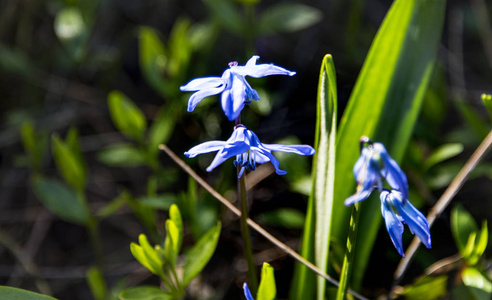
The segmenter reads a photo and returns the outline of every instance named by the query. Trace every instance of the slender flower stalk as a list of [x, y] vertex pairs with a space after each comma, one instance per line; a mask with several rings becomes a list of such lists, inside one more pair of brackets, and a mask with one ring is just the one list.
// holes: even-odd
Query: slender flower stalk
[[237, 119], [245, 105], [250, 103], [252, 99], [256, 101], [260, 100], [259, 96], [256, 90], [252, 88], [245, 78], [247, 76], [255, 78], [259, 78], [272, 75], [285, 75], [292, 76], [297, 73], [272, 64], [255, 64], [260, 57], [256, 55], [250, 58], [245, 66], [239, 66], [237, 62], [229, 62], [229, 68], [224, 71], [221, 77], [206, 77], [194, 79], [187, 84], [180, 87], [180, 91], [196, 91], [189, 97], [187, 112], [192, 112], [200, 101], [206, 97], [218, 94], [221, 94], [221, 103], [223, 111], [230, 121]]
[[[254, 261], [253, 253], [252, 249], [251, 238], [247, 222], [248, 218], [247, 196], [246, 189], [245, 176], [238, 176], [238, 185], [237, 192], [241, 207], [241, 215], [240, 220], [241, 234], [243, 242], [244, 252], [244, 256], [247, 263], [248, 269], [248, 277], [252, 290], [256, 292], [258, 284], [256, 273], [256, 269]], [[241, 166], [237, 166], [238, 175], [241, 172], [240, 167]]]

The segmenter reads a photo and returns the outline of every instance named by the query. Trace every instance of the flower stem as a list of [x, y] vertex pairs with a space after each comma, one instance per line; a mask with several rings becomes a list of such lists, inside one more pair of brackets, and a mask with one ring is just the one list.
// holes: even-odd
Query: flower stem
[[[245, 176], [238, 177], [238, 187], [237, 192], [241, 207], [241, 215], [240, 219], [241, 225], [241, 233], [243, 241], [244, 253], [245, 258], [248, 266], [248, 284], [252, 293], [255, 294], [258, 286], [256, 272], [253, 255], [250, 234], [247, 222], [248, 218], [247, 197], [245, 180]], [[238, 164], [237, 171], [239, 175], [242, 167]]]
[[353, 207], [350, 222], [350, 226], [347, 241], [347, 246], [343, 262], [339, 287], [338, 288], [336, 300], [342, 300], [346, 298], [348, 287], [348, 281], [351, 275], [353, 265], [353, 261], [355, 250], [355, 246], [358, 228], [358, 221], [360, 213], [359, 203], [355, 203]]

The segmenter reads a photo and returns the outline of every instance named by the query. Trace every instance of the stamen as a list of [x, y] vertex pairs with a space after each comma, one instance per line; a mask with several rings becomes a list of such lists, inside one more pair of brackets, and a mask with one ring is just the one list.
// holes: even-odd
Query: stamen
[[236, 61], [232, 61], [234, 62], [229, 62], [228, 66], [229, 64], [229, 67], [237, 66], [238, 64], [238, 62]]

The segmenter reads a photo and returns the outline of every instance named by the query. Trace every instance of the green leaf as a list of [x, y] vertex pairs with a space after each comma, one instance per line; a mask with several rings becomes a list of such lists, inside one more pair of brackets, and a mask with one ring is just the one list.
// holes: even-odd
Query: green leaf
[[434, 151], [427, 159], [424, 164], [424, 169], [426, 170], [437, 164], [453, 157], [456, 156], [462, 152], [464, 148], [463, 144], [459, 143], [449, 143], [451, 144], [446, 144], [441, 146]]
[[98, 160], [107, 165], [117, 167], [135, 167], [144, 165], [147, 163], [141, 151], [134, 146], [129, 144], [116, 144], [118, 145], [113, 145], [99, 151], [97, 155]]
[[92, 294], [94, 298], [98, 300], [102, 300], [106, 299], [107, 288], [106, 287], [105, 281], [102, 274], [98, 268], [96, 267], [90, 267], [86, 274], [87, 281]]
[[[326, 271], [328, 264], [328, 256], [333, 202], [335, 162], [335, 147], [337, 112], [337, 96], [335, 67], [331, 55], [326, 55], [322, 62], [318, 86], [316, 131], [315, 138], [315, 145], [316, 153], [313, 159], [312, 181], [313, 187], [308, 202], [307, 214], [301, 252], [302, 256], [308, 260], [315, 263], [321, 270]], [[297, 265], [290, 295], [291, 299], [314, 299], [316, 290], [319, 299], [323, 297], [326, 285], [326, 280], [317, 277], [303, 265]]]
[[481, 97], [484, 105], [488, 111], [490, 120], [492, 121], [492, 95], [488, 94], [482, 94]]
[[48, 179], [43, 177], [35, 177], [33, 180], [33, 188], [36, 195], [46, 208], [65, 221], [82, 225], [87, 225], [89, 221], [90, 217], [81, 202], [73, 191], [57, 180]]
[[56, 298], [40, 294], [25, 290], [17, 288], [5, 286], [0, 286], [0, 300], [56, 300]]
[[122, 92], [114, 90], [108, 94], [108, 105], [112, 120], [117, 129], [128, 137], [137, 141], [143, 141], [144, 136], [147, 125], [145, 117], [141, 110], [126, 96]]
[[419, 278], [413, 285], [405, 286], [402, 295], [405, 299], [412, 300], [416, 300], [425, 299], [432, 300], [441, 298], [447, 296], [447, 285], [448, 275], [441, 275], [436, 277], [430, 276]]
[[258, 216], [258, 220], [263, 223], [273, 226], [281, 227], [289, 229], [303, 229], [305, 221], [305, 217], [303, 213], [295, 209], [287, 208], [282, 208], [276, 210], [263, 213]]
[[259, 19], [258, 32], [259, 34], [268, 35], [283, 32], [293, 32], [305, 29], [321, 21], [323, 15], [321, 11], [313, 7], [298, 3], [287, 2], [285, 3], [279, 3], [271, 6], [262, 13]]
[[267, 263], [263, 263], [261, 274], [261, 279], [257, 294], [256, 300], [274, 300], [276, 296], [276, 286], [274, 274], [274, 269]]
[[31, 122], [26, 122], [22, 125], [21, 130], [21, 136], [24, 148], [28, 154], [30, 158], [33, 158], [37, 156], [36, 138], [36, 134], [35, 133], [34, 128]]
[[[392, 5], [383, 22], [372, 44], [346, 108], [341, 120], [337, 143], [336, 179], [333, 215], [333, 239], [344, 245], [347, 234], [350, 212], [343, 204], [345, 199], [355, 192], [355, 182], [352, 170], [359, 155], [359, 137], [368, 136], [374, 141], [383, 143], [394, 159], [399, 162], [403, 156], [421, 108], [422, 101], [432, 73], [442, 30], [446, 0], [395, 0]], [[351, 287], [355, 290], [359, 289], [382, 219], [380, 212], [380, 201], [370, 197], [361, 204], [360, 222], [356, 245], [354, 269], [358, 271], [352, 273]]]
[[169, 104], [168, 106], [163, 106], [159, 111], [156, 118], [151, 126], [149, 130], [149, 143], [150, 151], [154, 153], [159, 152], [158, 145], [167, 143], [171, 136], [173, 132], [175, 124], [176, 113]]
[[163, 97], [169, 94], [169, 90], [164, 83], [163, 77], [168, 63], [168, 58], [165, 46], [161, 41], [158, 32], [154, 29], [149, 27], [141, 26], [139, 29], [139, 63], [141, 71], [149, 84]]
[[122, 300], [171, 300], [173, 299], [172, 295], [156, 287], [150, 286], [139, 286], [124, 291], [118, 296]]
[[244, 19], [242, 15], [234, 5], [232, 1], [226, 0], [204, 0], [204, 2], [212, 13], [212, 14], [221, 24], [223, 28], [232, 32], [233, 33], [240, 35], [244, 32], [245, 24]]
[[83, 163], [80, 159], [79, 154], [71, 149], [69, 145], [61, 140], [56, 134], [53, 134], [52, 139], [52, 148], [54, 159], [59, 170], [63, 176], [68, 185], [80, 192], [84, 189], [86, 180], [86, 176], [85, 167]]
[[177, 205], [173, 204], [170, 208], [169, 212], [170, 218], [174, 223], [178, 232], [177, 236], [178, 237], [174, 240], [177, 241], [176, 246], [176, 251], [178, 254], [181, 248], [181, 247], [183, 236], [183, 224], [181, 214]]
[[171, 219], [167, 219], [165, 224], [166, 228], [166, 236], [164, 244], [164, 253], [165, 261], [173, 267], [176, 265], [176, 261], [179, 253], [178, 244], [180, 238], [179, 235], [179, 231], [175, 223]]
[[130, 248], [132, 255], [145, 267], [154, 274], [159, 276], [164, 279], [165, 277], [163, 270], [164, 263], [158, 253], [149, 243], [147, 237], [143, 234], [139, 234], [139, 245], [135, 243], [131, 243]]
[[171, 194], [164, 194], [160, 195], [152, 196], [147, 196], [141, 197], [137, 199], [138, 203], [144, 206], [145, 206], [156, 209], [167, 210], [177, 201], [177, 197], [175, 195]]
[[187, 286], [192, 279], [199, 274], [208, 262], [212, 256], [215, 251], [220, 234], [221, 228], [221, 223], [219, 222], [202, 236], [198, 242], [187, 252], [184, 265], [183, 286]]
[[[469, 254], [466, 250], [471, 235], [476, 235], [478, 228], [476, 223], [471, 214], [466, 211], [461, 205], [456, 205], [453, 209], [451, 213], [451, 227], [454, 238], [460, 252], [463, 257], [467, 258]], [[472, 248], [474, 244], [472, 241]]]
[[485, 292], [489, 294], [487, 298], [484, 299], [490, 299], [490, 294], [492, 294], [492, 282], [483, 274], [477, 269], [472, 267], [469, 267], [464, 270], [463, 270], [461, 274], [463, 282], [466, 286], [476, 288]]

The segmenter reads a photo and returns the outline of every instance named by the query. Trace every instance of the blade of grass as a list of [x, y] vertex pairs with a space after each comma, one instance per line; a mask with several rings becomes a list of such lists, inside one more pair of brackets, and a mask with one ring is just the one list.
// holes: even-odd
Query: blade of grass
[[[417, 118], [421, 105], [433, 68], [442, 29], [445, 4], [445, 0], [398, 0], [393, 3], [374, 40], [344, 114], [341, 121], [337, 144], [335, 199], [333, 211], [333, 238], [341, 244], [345, 241], [350, 212], [343, 204], [344, 200], [355, 191], [355, 182], [353, 178], [352, 169], [358, 155], [358, 139], [365, 134], [373, 140], [384, 143], [391, 154], [397, 161], [401, 160]], [[354, 265], [355, 271], [351, 282], [353, 288], [359, 289], [382, 217], [379, 216], [379, 200], [369, 199], [361, 204], [360, 231], [357, 240], [357, 249]]]
[[[317, 102], [317, 118], [315, 138], [315, 145], [316, 153], [313, 159], [312, 181], [313, 185], [309, 199], [301, 252], [302, 256], [310, 261], [314, 260], [317, 267], [326, 272], [328, 263], [328, 256], [330, 235], [331, 215], [333, 204], [335, 161], [335, 143], [337, 114], [337, 99], [336, 76], [332, 55], [326, 55], [323, 59], [320, 72]], [[323, 299], [327, 282], [320, 277], [316, 281], [312, 272], [302, 265], [296, 265], [295, 273], [290, 295], [291, 299], [314, 299], [314, 291], [317, 291], [317, 299]]]

